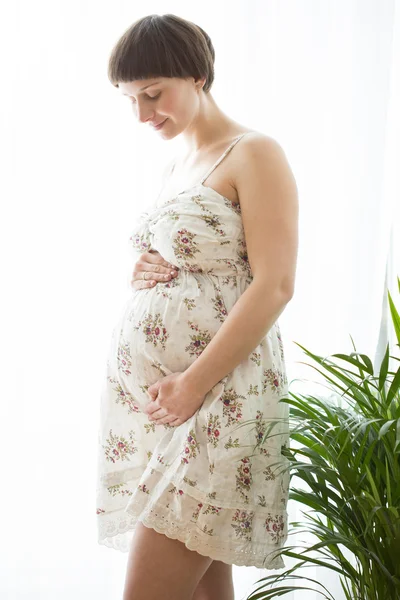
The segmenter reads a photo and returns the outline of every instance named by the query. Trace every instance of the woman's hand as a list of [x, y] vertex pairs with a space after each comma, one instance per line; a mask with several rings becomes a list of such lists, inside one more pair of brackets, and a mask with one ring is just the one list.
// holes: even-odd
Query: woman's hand
[[[135, 263], [130, 284], [134, 290], [138, 290], [154, 286], [159, 281], [168, 281], [176, 277], [178, 273], [178, 268], [166, 262], [158, 251], [152, 250], [152, 251], [141, 254], [137, 262]], [[144, 275], [146, 275], [146, 279], [142, 279]]]
[[204, 402], [205, 396], [198, 393], [189, 383], [182, 378], [183, 372], [176, 372], [164, 377], [149, 387], [147, 391], [150, 396], [151, 401], [143, 411], [149, 415], [149, 420], [153, 421], [157, 424], [170, 424], [174, 426], [180, 425], [189, 419], [198, 409]]

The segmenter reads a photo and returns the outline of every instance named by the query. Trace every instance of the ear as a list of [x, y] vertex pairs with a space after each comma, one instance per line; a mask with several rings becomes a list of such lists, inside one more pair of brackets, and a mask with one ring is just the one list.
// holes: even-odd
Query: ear
[[195, 85], [197, 89], [197, 91], [201, 91], [204, 86], [206, 81], [206, 77], [203, 77], [203, 78], [195, 80]]

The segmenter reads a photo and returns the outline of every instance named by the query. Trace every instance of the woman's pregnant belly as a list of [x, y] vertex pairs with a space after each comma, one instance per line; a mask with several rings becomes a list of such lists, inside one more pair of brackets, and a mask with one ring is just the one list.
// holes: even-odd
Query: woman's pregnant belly
[[203, 351], [221, 326], [231, 308], [248, 285], [244, 277], [238, 277], [222, 286], [219, 277], [182, 270], [176, 278], [168, 283], [158, 282], [155, 287], [134, 291], [125, 308], [123, 316], [116, 329], [119, 338], [116, 345], [119, 378], [125, 389], [132, 395], [139, 411], [149, 403], [148, 387], [168, 374], [185, 371]]

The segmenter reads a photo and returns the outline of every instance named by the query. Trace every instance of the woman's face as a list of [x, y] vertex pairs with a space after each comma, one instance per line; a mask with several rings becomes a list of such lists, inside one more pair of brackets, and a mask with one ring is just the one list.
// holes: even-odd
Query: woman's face
[[164, 122], [164, 126], [154, 131], [159, 131], [164, 137], [173, 138], [188, 127], [197, 114], [199, 106], [199, 92], [204, 84], [205, 79], [195, 82], [194, 78], [183, 79], [179, 78], [158, 77], [150, 79], [118, 83], [122, 94], [127, 96], [132, 103], [133, 111], [139, 122], [146, 123], [150, 126], [154, 127]]

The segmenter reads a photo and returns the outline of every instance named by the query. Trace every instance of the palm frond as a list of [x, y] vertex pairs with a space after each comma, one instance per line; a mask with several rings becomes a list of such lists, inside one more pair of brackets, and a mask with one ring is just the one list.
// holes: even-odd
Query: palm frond
[[[349, 354], [338, 353], [328, 357], [322, 357], [297, 344], [319, 367], [306, 363], [322, 375], [331, 392], [330, 398], [290, 393], [279, 401], [289, 405], [290, 419], [286, 424], [291, 444], [282, 446], [280, 460], [273, 464], [281, 474], [288, 470], [291, 482], [289, 498], [307, 510], [301, 511], [306, 521], [290, 523], [290, 535], [304, 533], [316, 540], [306, 545], [288, 545], [278, 551], [281, 556], [298, 560], [294, 566], [280, 574], [273, 574], [259, 581], [264, 584], [246, 600], [267, 600], [286, 595], [298, 589], [305, 589], [319, 593], [324, 598], [332, 600], [332, 593], [319, 581], [300, 575], [300, 571], [310, 566], [325, 567], [337, 573], [346, 600], [400, 600], [400, 367], [395, 372], [390, 369], [390, 359], [400, 361], [389, 354], [389, 344], [376, 375], [370, 357], [357, 352], [352, 339], [354, 351]], [[281, 435], [282, 419], [265, 419], [266, 429], [254, 449], [270, 438]], [[388, 291], [388, 300], [396, 336], [400, 346], [400, 318]], [[320, 589], [308, 587], [295, 587], [288, 582], [294, 579], [299, 582], [316, 584]], [[293, 486], [294, 477], [302, 486]], [[269, 585], [275, 586], [269, 590], [263, 589]]]

